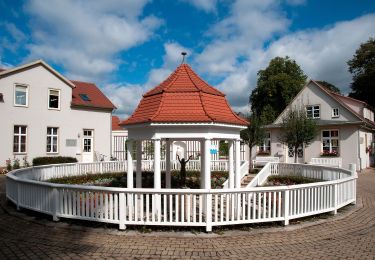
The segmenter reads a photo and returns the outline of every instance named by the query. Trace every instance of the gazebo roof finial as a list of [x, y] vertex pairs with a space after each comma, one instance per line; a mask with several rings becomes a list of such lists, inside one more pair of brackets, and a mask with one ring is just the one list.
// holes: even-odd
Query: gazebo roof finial
[[186, 63], [185, 62], [185, 57], [187, 54], [187, 52], [181, 52], [181, 55], [183, 56], [182, 59], [181, 65], [182, 64]]

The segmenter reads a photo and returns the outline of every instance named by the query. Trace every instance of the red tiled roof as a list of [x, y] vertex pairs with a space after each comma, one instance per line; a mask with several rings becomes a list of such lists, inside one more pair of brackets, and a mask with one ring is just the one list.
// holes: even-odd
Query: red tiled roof
[[373, 122], [363, 117], [363, 115], [358, 113], [351, 108], [346, 102], [345, 99], [348, 99], [361, 104], [365, 106], [368, 106], [367, 103], [360, 100], [345, 96], [342, 95], [331, 91], [325, 88], [314, 80], [312, 80], [312, 81], [335, 100], [342, 105], [352, 113], [358, 117], [360, 119], [366, 123], [370, 123], [371, 125], [375, 126], [375, 122]]
[[209, 85], [204, 81], [186, 64], [182, 64], [161, 84], [144, 94], [143, 97], [135, 111], [129, 118], [120, 124], [126, 125], [150, 122], [171, 123], [213, 122], [218, 123], [224, 123], [238, 125], [247, 125], [247, 122], [236, 115], [231, 109], [227, 102], [224, 94]]
[[114, 131], [125, 130], [118, 124], [120, 124], [120, 120], [119, 117], [115, 116], [112, 116], [112, 131]]
[[[75, 88], [73, 88], [72, 105], [75, 106], [89, 107], [92, 108], [114, 109], [116, 108], [113, 104], [101, 91], [95, 84], [86, 82], [76, 81], [71, 81], [75, 86]], [[85, 94], [89, 97], [89, 101], [84, 101], [80, 95], [81, 94]]]

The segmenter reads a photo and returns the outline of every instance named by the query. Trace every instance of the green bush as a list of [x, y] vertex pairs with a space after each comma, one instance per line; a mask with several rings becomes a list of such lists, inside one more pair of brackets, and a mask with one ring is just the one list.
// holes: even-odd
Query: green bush
[[54, 164], [69, 163], [73, 163], [77, 162], [77, 159], [73, 157], [66, 157], [60, 156], [56, 156], [54, 157], [37, 157], [33, 159], [33, 166], [45, 165]]

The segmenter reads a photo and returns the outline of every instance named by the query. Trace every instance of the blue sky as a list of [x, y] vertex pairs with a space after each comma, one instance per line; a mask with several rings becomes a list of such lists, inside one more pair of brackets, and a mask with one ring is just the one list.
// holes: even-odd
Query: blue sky
[[188, 62], [203, 78], [216, 87], [225, 92], [233, 108], [238, 111], [246, 111], [248, 107], [248, 96], [256, 84], [258, 70], [266, 67], [271, 58], [278, 56], [289, 56], [297, 61], [309, 78], [329, 81], [341, 89], [344, 93], [348, 93], [352, 76], [347, 71], [346, 61], [350, 59], [360, 44], [375, 36], [375, 3], [369, 0], [351, 1], [265, 0], [261, 1], [245, 0], [153, 0], [109, 0], [105, 1], [41, 0], [20, 1], [14, 0], [0, 0], [0, 67], [12, 67], [37, 59], [43, 59], [69, 78], [94, 82], [112, 99], [119, 109], [115, 112], [123, 118], [132, 113], [144, 92], [159, 83], [170, 74], [181, 61], [180, 51], [188, 51]]

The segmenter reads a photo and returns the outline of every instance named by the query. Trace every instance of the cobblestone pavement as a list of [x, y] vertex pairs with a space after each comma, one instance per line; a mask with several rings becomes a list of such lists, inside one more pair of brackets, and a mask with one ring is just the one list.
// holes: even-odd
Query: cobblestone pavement
[[122, 232], [112, 229], [85, 228], [63, 222], [55, 223], [48, 218], [44, 219], [32, 217], [24, 212], [14, 214], [14, 207], [5, 203], [4, 192], [4, 176], [0, 176], [1, 205], [0, 210], [0, 259], [15, 258], [75, 258], [111, 258], [134, 259], [157, 259], [161, 258], [178, 259], [190, 258], [241, 259], [339, 259], [375, 259], [375, 170], [373, 169], [359, 175], [358, 186], [358, 204], [345, 212], [316, 222], [292, 225], [288, 227], [281, 227], [262, 229], [253, 229], [249, 231], [227, 231], [222, 234], [163, 233], [157, 232], [146, 234], [135, 232]]

